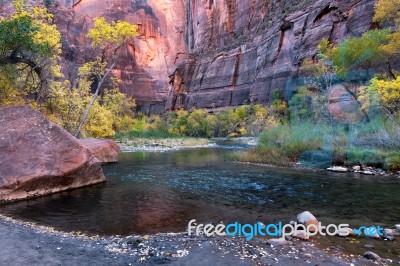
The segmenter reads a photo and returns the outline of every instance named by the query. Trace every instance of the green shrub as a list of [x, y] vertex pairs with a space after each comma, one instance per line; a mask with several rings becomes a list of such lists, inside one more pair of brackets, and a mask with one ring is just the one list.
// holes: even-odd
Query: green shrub
[[353, 148], [346, 151], [347, 158], [346, 163], [350, 165], [356, 165], [360, 164], [370, 166], [378, 167], [382, 167], [384, 166], [385, 158], [385, 153], [381, 151], [376, 149], [372, 150], [368, 150], [360, 148]]
[[400, 154], [398, 153], [390, 153], [387, 157], [385, 161], [385, 165], [386, 169], [390, 170], [391, 171], [400, 171]]

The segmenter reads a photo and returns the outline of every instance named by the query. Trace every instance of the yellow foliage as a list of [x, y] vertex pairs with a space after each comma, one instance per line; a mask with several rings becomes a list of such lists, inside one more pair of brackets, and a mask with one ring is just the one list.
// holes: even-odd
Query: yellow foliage
[[386, 22], [390, 22], [394, 23], [395, 27], [397, 27], [394, 32], [389, 35], [389, 40], [390, 40], [388, 44], [383, 46], [383, 50], [391, 54], [400, 54], [400, 0], [379, 0], [375, 7], [375, 12], [374, 21], [381, 23]]
[[382, 47], [384, 51], [390, 54], [400, 54], [400, 31], [396, 32], [395, 32], [389, 35], [389, 43], [386, 45], [385, 45]]
[[398, 110], [400, 107], [400, 76], [398, 76], [397, 79], [393, 80], [380, 80], [376, 78], [372, 79], [371, 82], [370, 88], [377, 91], [380, 98], [382, 104], [387, 107], [391, 109]]
[[32, 8], [27, 7], [24, 5], [24, 1], [16, 0], [14, 3], [15, 12], [12, 16], [12, 18], [19, 18], [27, 16], [32, 17], [33, 21], [33, 25], [39, 29], [34, 34], [33, 39], [36, 44], [43, 44], [48, 45], [52, 52], [54, 56], [58, 56], [61, 52], [61, 35], [56, 26], [53, 22], [53, 14], [48, 12], [47, 8], [40, 6], [36, 6]]
[[125, 21], [119, 21], [115, 22], [107, 23], [103, 17], [94, 19], [94, 26], [89, 32], [87, 36], [89, 38], [92, 40], [92, 46], [94, 47], [101, 46], [105, 47], [110, 45], [114, 46], [118, 46], [137, 35], [137, 26], [129, 23]]
[[112, 136], [116, 133], [113, 129], [113, 116], [112, 112], [104, 108], [96, 101], [92, 108], [88, 118], [83, 128], [83, 134], [88, 137], [106, 138]]
[[376, 5], [375, 8], [375, 12], [374, 21], [377, 22], [383, 22], [393, 20], [398, 20], [400, 17], [400, 0], [379, 0]]

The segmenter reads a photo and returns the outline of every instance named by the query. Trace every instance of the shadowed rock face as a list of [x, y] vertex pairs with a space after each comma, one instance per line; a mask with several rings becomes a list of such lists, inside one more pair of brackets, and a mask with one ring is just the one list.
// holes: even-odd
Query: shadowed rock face
[[101, 162], [94, 157], [91, 152], [69, 133], [46, 119], [41, 113], [27, 106], [11, 106], [7, 107], [0, 107], [0, 201], [8, 201], [34, 197], [94, 184], [104, 182], [105, 178], [101, 168]]
[[[275, 0], [268, 1], [262, 0], [245, 1], [231, 0], [114, 0], [107, 1], [86, 0], [60, 0], [58, 5], [50, 9], [55, 13], [55, 20], [63, 36], [63, 51], [65, 74], [73, 83], [76, 77], [77, 66], [96, 56], [93, 52], [84, 36], [92, 25], [94, 17], [104, 16], [109, 20], [125, 20], [139, 25], [140, 36], [119, 50], [120, 58], [114, 75], [123, 79], [121, 90], [136, 98], [141, 111], [145, 113], [157, 113], [166, 109], [187, 108], [213, 108], [238, 105], [246, 103], [270, 104], [274, 89], [280, 89], [283, 96], [290, 97], [292, 85], [296, 83], [299, 76], [299, 66], [304, 59], [314, 57], [317, 52], [317, 47], [322, 39], [326, 38], [335, 43], [347, 36], [356, 36], [371, 28], [371, 24], [376, 0], [291, 0], [287, 1]], [[1, 8], [2, 12], [6, 12], [7, 8]], [[37, 0], [31, 2], [42, 2]]]

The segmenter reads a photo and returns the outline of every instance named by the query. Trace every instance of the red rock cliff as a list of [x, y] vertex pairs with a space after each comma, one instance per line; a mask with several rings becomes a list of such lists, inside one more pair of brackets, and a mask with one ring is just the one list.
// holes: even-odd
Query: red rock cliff
[[348, 0], [344, 1], [312, 0], [251, 0], [247, 1], [227, 0], [111, 0], [104, 1], [89, 0], [60, 0], [58, 6], [52, 10], [56, 13], [56, 21], [63, 36], [63, 50], [67, 75], [72, 81], [76, 74], [76, 66], [93, 57], [84, 38], [95, 17], [102, 16], [114, 20], [125, 20], [139, 25], [141, 35], [120, 51], [121, 59], [114, 74], [123, 79], [122, 90], [136, 98], [143, 112], [160, 112], [166, 109], [183, 108], [212, 108], [237, 105], [245, 103], [270, 103], [273, 89], [278, 88], [285, 94], [289, 82], [298, 75], [299, 65], [304, 58], [315, 56], [318, 45], [323, 37], [335, 42], [349, 35], [359, 35], [370, 28], [376, 0]]
[[280, 89], [283, 94], [290, 92], [290, 83], [298, 76], [299, 66], [304, 59], [314, 57], [317, 52], [317, 46], [324, 37], [333, 42], [337, 42], [347, 36], [359, 35], [371, 28], [375, 1], [365, 0], [331, 1], [321, 0], [317, 1], [301, 0], [284, 1], [274, 0], [269, 1], [259, 0], [246, 1], [228, 0], [210, 0], [206, 1], [189, 0], [186, 7], [187, 13], [186, 29], [187, 33], [187, 46], [190, 56], [177, 70], [167, 106], [174, 108], [184, 107], [188, 109], [195, 107], [200, 108], [212, 108], [236, 105], [247, 103], [270, 103], [274, 89]]

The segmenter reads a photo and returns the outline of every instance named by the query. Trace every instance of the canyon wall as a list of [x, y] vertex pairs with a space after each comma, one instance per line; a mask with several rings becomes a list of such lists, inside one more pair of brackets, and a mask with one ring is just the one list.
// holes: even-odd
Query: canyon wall
[[375, 1], [365, 0], [331, 1], [321, 0], [317, 1], [299, 0], [286, 1], [272, 0], [268, 1], [262, 0], [243, 1], [229, 0], [189, 0], [186, 7], [187, 16], [186, 25], [187, 47], [189, 54], [188, 59], [180, 65], [176, 71], [172, 90], [167, 102], [168, 108], [215, 108], [252, 103], [267, 104], [271, 102], [274, 89], [279, 89], [284, 98], [290, 93], [299, 76], [299, 67], [305, 58], [314, 58], [317, 53], [317, 47], [323, 38], [335, 43], [347, 36], [358, 36], [371, 28]]
[[[291, 85], [299, 75], [299, 66], [305, 58], [314, 58], [317, 52], [317, 46], [324, 37], [335, 43], [347, 36], [357, 36], [374, 26], [371, 22], [376, 0], [251, 0], [245, 1], [231, 0], [50, 0], [52, 4], [50, 9], [55, 15], [55, 21], [63, 36], [63, 61], [65, 75], [73, 83], [76, 78], [77, 67], [96, 56], [85, 36], [92, 25], [95, 17], [103, 16], [108, 20], [125, 20], [138, 25], [140, 34], [136, 39], [119, 50], [120, 59], [113, 74], [123, 80], [121, 90], [137, 99], [139, 110], [145, 113], [158, 113], [166, 110], [180, 108], [215, 108], [252, 103], [270, 104], [274, 89], [279, 89], [284, 97], [290, 93]], [[6, 9], [0, 1], [0, 12], [4, 13]], [[42, 3], [47, 1], [29, 0], [33, 3]]]
[[105, 17], [107, 21], [125, 20], [138, 26], [139, 34], [132, 42], [118, 49], [119, 59], [113, 75], [122, 79], [121, 90], [130, 96], [134, 97], [137, 101], [139, 109], [143, 112], [159, 113], [164, 111], [165, 103], [168, 93], [170, 76], [174, 73], [176, 67], [186, 59], [185, 30], [185, 5], [184, 0], [110, 0], [106, 1], [88, 0], [65, 0], [50, 9], [55, 15], [55, 20], [63, 37], [63, 53], [65, 74], [72, 82], [76, 79], [77, 67], [87, 61], [93, 59], [96, 55], [85, 37], [88, 31], [93, 25], [93, 18], [98, 17]]

